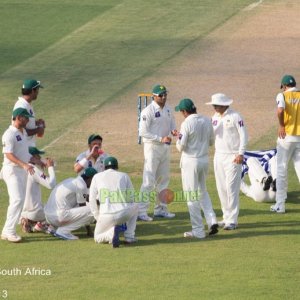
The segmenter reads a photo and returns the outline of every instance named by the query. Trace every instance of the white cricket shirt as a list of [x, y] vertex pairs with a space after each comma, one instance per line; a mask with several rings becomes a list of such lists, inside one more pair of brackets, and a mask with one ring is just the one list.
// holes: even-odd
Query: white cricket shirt
[[221, 116], [219, 113], [215, 113], [212, 118], [212, 123], [215, 135], [215, 147], [216, 153], [231, 154], [236, 154], [243, 155], [246, 150], [246, 146], [248, 141], [248, 136], [246, 128], [243, 119], [240, 114], [229, 108]]
[[[22, 131], [18, 129], [15, 126], [11, 125], [9, 127], [4, 133], [2, 137], [2, 142], [3, 148], [2, 152], [3, 154], [10, 153], [14, 154], [17, 158], [26, 163], [28, 163], [31, 156], [29, 153], [28, 146], [27, 134], [25, 129]], [[18, 166], [18, 165], [9, 160], [6, 156], [5, 154], [4, 157], [3, 166]]]
[[209, 145], [212, 145], [214, 141], [214, 132], [209, 118], [196, 114], [191, 114], [185, 119], [181, 125], [180, 134], [176, 144], [177, 149], [182, 152], [182, 156], [187, 157], [191, 157], [195, 158], [204, 156], [208, 154]]
[[141, 113], [141, 117], [139, 127], [139, 134], [143, 139], [143, 143], [155, 143], [160, 144], [162, 138], [169, 135], [171, 131], [176, 129], [176, 125], [174, 117], [171, 109], [167, 104], [162, 108], [153, 100]]

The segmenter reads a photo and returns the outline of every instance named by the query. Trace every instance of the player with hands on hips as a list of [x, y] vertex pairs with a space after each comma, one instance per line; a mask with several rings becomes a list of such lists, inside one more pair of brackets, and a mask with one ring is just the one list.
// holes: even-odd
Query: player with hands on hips
[[[54, 163], [53, 159], [47, 157], [45, 161], [41, 161], [41, 157], [45, 152], [31, 146], [29, 149], [29, 153], [31, 154], [30, 163], [34, 167], [34, 171], [35, 171], [33, 175], [28, 176], [27, 181], [26, 193], [24, 205], [23, 210], [21, 216], [21, 224], [23, 232], [44, 232], [49, 233], [48, 229], [49, 225], [46, 222], [43, 203], [42, 202], [41, 186], [42, 186], [48, 189], [53, 189], [56, 184], [56, 180], [54, 168]], [[44, 169], [47, 169], [49, 175], [47, 176]]]
[[40, 81], [33, 79], [25, 79], [23, 83], [21, 91], [22, 93], [22, 97], [19, 97], [17, 101], [14, 106], [13, 110], [18, 108], [22, 108], [26, 109], [31, 116], [30, 120], [26, 126], [27, 136], [28, 134], [28, 146], [35, 146], [36, 142], [35, 136], [42, 137], [44, 133], [45, 127], [46, 127], [44, 119], [35, 119], [35, 113], [33, 109], [32, 102], [37, 100], [40, 88], [43, 88]]
[[[152, 89], [153, 101], [141, 112], [141, 116], [139, 126], [139, 134], [142, 138], [144, 146], [144, 159], [143, 182], [140, 191], [140, 198], [138, 219], [144, 221], [152, 221], [153, 219], [149, 216], [147, 212], [149, 205], [149, 194], [155, 190], [159, 193], [168, 187], [170, 179], [170, 153], [171, 135], [176, 135], [176, 125], [172, 110], [166, 103], [168, 94], [166, 87], [162, 85], [157, 85]], [[168, 211], [166, 202], [158, 201], [154, 209], [154, 217], [171, 218], [175, 217], [175, 214]]]
[[6, 184], [9, 197], [9, 205], [7, 211], [7, 217], [1, 235], [1, 239], [10, 241], [11, 242], [21, 242], [21, 237], [16, 232], [16, 227], [19, 221], [25, 198], [26, 190], [27, 176], [35, 174], [33, 165], [29, 164], [30, 155], [28, 151], [28, 144], [27, 133], [25, 129], [28, 122], [31, 117], [25, 108], [18, 108], [13, 111], [12, 117], [12, 124], [4, 133], [2, 137], [3, 152], [4, 156], [3, 167], [1, 171], [2, 176]]
[[288, 176], [288, 165], [291, 158], [294, 162], [295, 170], [300, 183], [300, 107], [300, 92], [296, 87], [296, 81], [294, 77], [290, 75], [284, 75], [281, 81], [281, 86], [282, 92], [278, 94], [276, 98], [277, 108], [277, 115], [279, 123], [277, 145], [277, 178], [276, 182], [277, 188], [276, 199], [276, 203], [270, 207], [271, 211], [279, 213], [285, 213], [285, 203], [287, 198]]
[[181, 171], [183, 191], [188, 207], [193, 231], [184, 233], [184, 237], [194, 238], [198, 238], [202, 239], [206, 236], [202, 220], [201, 209], [203, 210], [209, 230], [209, 236], [218, 233], [218, 225], [215, 213], [212, 207], [212, 203], [206, 188], [206, 180], [208, 172], [209, 158], [208, 154], [209, 146], [213, 144], [214, 140], [214, 134], [210, 119], [201, 115], [197, 114], [197, 109], [191, 99], [182, 99], [175, 108], [175, 111], [180, 111], [185, 119], [181, 126], [176, 146], [181, 155], [180, 165]]
[[205, 104], [211, 105], [214, 107], [215, 113], [212, 117], [212, 123], [215, 135], [214, 171], [216, 180], [216, 184], [223, 214], [223, 220], [219, 224], [224, 226], [224, 230], [233, 230], [237, 228], [239, 211], [239, 193], [240, 189], [243, 155], [246, 150], [246, 146], [248, 141], [248, 137], [243, 118], [236, 112], [229, 107], [233, 101], [224, 94], [219, 93], [212, 95], [211, 102]]
[[99, 172], [103, 171], [104, 170], [104, 166], [103, 162], [106, 157], [108, 157], [108, 156], [102, 149], [102, 144], [103, 140], [101, 136], [97, 134], [93, 134], [89, 136], [88, 141], [88, 150], [85, 151], [78, 155], [78, 156], [74, 165], [74, 171], [79, 174], [82, 174], [85, 169], [89, 167], [93, 167], [94, 168]]

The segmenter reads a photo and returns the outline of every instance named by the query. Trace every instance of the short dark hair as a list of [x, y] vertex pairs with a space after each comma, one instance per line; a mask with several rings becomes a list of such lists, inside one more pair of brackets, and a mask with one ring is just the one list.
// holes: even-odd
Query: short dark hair
[[36, 90], [40, 88], [38, 87], [36, 88], [31, 89], [23, 88], [21, 90], [22, 95], [30, 95], [33, 90]]
[[189, 114], [193, 114], [197, 113], [197, 108], [196, 107], [190, 110], [184, 110]]
[[90, 144], [95, 140], [100, 140], [102, 142], [103, 141], [102, 137], [98, 134], [93, 134], [89, 136], [88, 140], [88, 144]]
[[117, 170], [118, 168], [118, 166], [114, 165], [107, 165], [109, 166], [105, 166], [105, 170], [112, 169]]

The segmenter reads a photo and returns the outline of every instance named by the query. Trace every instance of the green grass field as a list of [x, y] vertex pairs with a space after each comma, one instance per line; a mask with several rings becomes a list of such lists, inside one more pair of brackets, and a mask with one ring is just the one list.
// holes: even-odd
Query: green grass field
[[[294, 170], [290, 167], [287, 214], [275, 215], [269, 212], [269, 204], [259, 204], [241, 195], [241, 207], [238, 230], [231, 232], [220, 231], [218, 235], [203, 241], [187, 240], [183, 239], [183, 232], [191, 228], [185, 203], [173, 204], [169, 208], [178, 215], [174, 220], [161, 220], [150, 223], [138, 223], [136, 235], [140, 241], [135, 245], [113, 249], [107, 245], [96, 245], [91, 238], [86, 238], [84, 229], [78, 231], [79, 241], [67, 242], [42, 234], [22, 234], [24, 243], [12, 244], [0, 240], [0, 299], [119, 299], [300, 299], [298, 253], [300, 244], [299, 185]], [[44, 117], [47, 122], [47, 133], [43, 139], [38, 140], [38, 147], [45, 147], [58, 138], [67, 130], [75, 126], [106, 104], [112, 102], [145, 77], [231, 18], [252, 2], [251, 0], [172, 0], [151, 1], [123, 0], [98, 1], [94, 0], [43, 0], [39, 2], [32, 0], [0, 0], [0, 43], [1, 47], [0, 66], [0, 128], [2, 132], [8, 127], [12, 108], [20, 91], [22, 80], [29, 77], [40, 79], [45, 86], [38, 101], [34, 104], [36, 115]], [[58, 181], [74, 175], [72, 168], [75, 157], [67, 155], [73, 151], [74, 144], [70, 144], [62, 152], [59, 143], [52, 146], [58, 162], [57, 177]], [[142, 160], [122, 167], [131, 175], [134, 185], [138, 189], [141, 182]], [[5, 218], [8, 200], [5, 183], [0, 181], [0, 227], [2, 228]], [[213, 174], [211, 170], [208, 182], [208, 187], [217, 216], [222, 217]], [[178, 166], [178, 155], [172, 158], [172, 176], [171, 187], [175, 190], [181, 190], [180, 172]], [[251, 143], [254, 149], [268, 147], [273, 131]], [[27, 268], [50, 270], [51, 275], [24, 276]], [[4, 270], [21, 269], [23, 274], [19, 276], [1, 275]], [[87, 127], [83, 139], [91, 133]], [[46, 200], [49, 191], [43, 190], [43, 195]]]

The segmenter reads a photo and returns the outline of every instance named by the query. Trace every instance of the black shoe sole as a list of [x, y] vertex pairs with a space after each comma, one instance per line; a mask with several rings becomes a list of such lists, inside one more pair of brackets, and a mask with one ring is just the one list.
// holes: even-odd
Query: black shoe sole
[[209, 235], [213, 235], [218, 233], [218, 229], [219, 225], [217, 224], [213, 224], [210, 229], [209, 234]]
[[263, 190], [265, 191], [269, 190], [273, 181], [272, 177], [270, 176], [269, 175], [263, 185]]
[[116, 227], [115, 225], [113, 238], [112, 240], [112, 244], [113, 248], [118, 248], [120, 244], [119, 236], [120, 230], [119, 226], [117, 225]]

